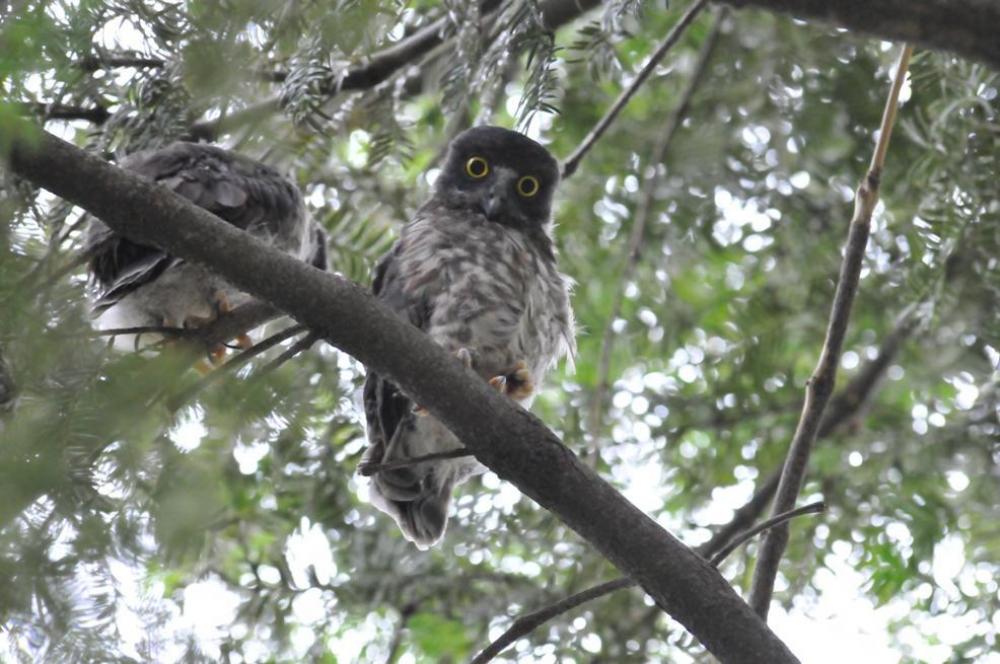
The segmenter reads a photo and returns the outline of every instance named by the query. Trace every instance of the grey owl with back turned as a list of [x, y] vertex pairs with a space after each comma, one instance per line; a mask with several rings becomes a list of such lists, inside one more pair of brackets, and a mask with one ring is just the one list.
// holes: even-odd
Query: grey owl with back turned
[[[133, 153], [120, 162], [122, 168], [168, 189], [272, 246], [324, 270], [327, 266], [326, 235], [306, 210], [301, 192], [291, 181], [273, 169], [248, 157], [211, 145], [177, 141], [166, 147]], [[208, 324], [220, 314], [250, 299], [207, 267], [174, 257], [158, 248], [133, 241], [116, 232], [96, 218], [89, 225], [84, 253], [89, 257], [89, 272], [98, 287], [94, 303], [98, 329], [156, 326], [175, 327], [197, 327]], [[139, 340], [124, 334], [116, 338], [116, 346], [124, 350], [139, 346]], [[245, 346], [250, 338], [241, 337]]]
[[[451, 143], [432, 196], [405, 226], [397, 242], [376, 266], [373, 287], [376, 297], [405, 320], [413, 324], [504, 393], [528, 408], [539, 385], [562, 356], [575, 353], [574, 321], [569, 301], [569, 280], [558, 271], [550, 230], [552, 197], [559, 178], [558, 163], [544, 147], [520, 133], [486, 125], [465, 131]], [[438, 542], [445, 531], [452, 488], [486, 469], [471, 457], [429, 461], [375, 473], [370, 487], [370, 502], [395, 520], [406, 538], [423, 550]], [[404, 460], [461, 447], [458, 439], [386, 379], [369, 370], [365, 383], [364, 398], [369, 445], [361, 466]]]

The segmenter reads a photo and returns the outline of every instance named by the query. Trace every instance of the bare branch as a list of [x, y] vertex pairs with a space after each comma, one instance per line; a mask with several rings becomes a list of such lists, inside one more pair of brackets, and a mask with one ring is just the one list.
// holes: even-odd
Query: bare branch
[[393, 635], [385, 662], [387, 664], [395, 664], [402, 641], [403, 634], [411, 618], [417, 612], [419, 605], [417, 601], [405, 604], [400, 611], [400, 618], [395, 627]]
[[508, 647], [546, 622], [583, 604], [621, 589], [636, 586], [635, 582], [625, 576], [598, 585], [577, 593], [546, 607], [519, 617], [514, 622], [505, 632], [471, 660], [471, 664], [484, 664], [492, 660]]
[[105, 107], [98, 105], [90, 107], [84, 107], [62, 104], [38, 102], [22, 103], [21, 108], [24, 113], [39, 116], [43, 121], [62, 120], [84, 120], [100, 126], [112, 115]]
[[258, 378], [270, 373], [316, 343], [322, 337], [314, 332], [310, 332], [277, 357], [270, 361], [254, 374]]
[[568, 178], [574, 174], [583, 158], [607, 130], [641, 86], [645, 82], [669, 51], [677, 42], [707, 3], [707, 0], [694, 0], [685, 13], [673, 27], [668, 35], [652, 54], [646, 64], [627, 88], [621, 92], [617, 99], [569, 157], [563, 162], [562, 179]]
[[360, 475], [368, 477], [380, 472], [411, 466], [427, 461], [458, 458], [469, 456], [473, 456], [473, 451], [463, 447], [450, 450], [384, 463], [368, 463], [360, 465], [357, 470]]
[[280, 308], [336, 346], [400, 386], [461, 439], [480, 461], [565, 522], [627, 576], [637, 581], [656, 603], [686, 627], [722, 662], [783, 664], [798, 661], [713, 567], [651, 520], [577, 458], [541, 421], [465, 370], [446, 350], [381, 305], [364, 289], [339, 276], [319, 270], [269, 246], [170, 191], [124, 171], [45, 132], [30, 136], [11, 136], [10, 170], [98, 216], [111, 228], [129, 238], [150, 243], [178, 257], [208, 266], [236, 287]]
[[89, 56], [81, 59], [75, 63], [78, 68], [86, 72], [94, 72], [101, 69], [122, 68], [161, 68], [165, 66], [165, 62], [161, 59], [148, 57], [128, 56], [105, 57], [95, 56]]
[[[842, 347], [859, 281], [862, 263], [870, 231], [871, 217], [878, 200], [879, 182], [890, 135], [893, 127], [899, 95], [912, 51], [907, 45], [902, 52], [884, 112], [877, 142], [869, 170], [857, 189], [854, 214], [850, 227], [839, 278], [831, 310], [826, 336], [818, 363], [807, 385], [802, 412], [785, 461], [772, 510], [774, 515], [792, 508], [803, 483], [812, 445], [822, 422], [825, 408], [833, 391]], [[782, 524], [768, 531], [761, 548], [754, 572], [749, 603], [759, 616], [766, 619], [779, 564], [788, 540], [788, 525]]]
[[119, 336], [149, 334], [157, 334], [169, 337], [183, 338], [196, 336], [198, 332], [194, 329], [173, 327], [157, 326], [133, 326], [135, 327], [115, 328], [91, 331], [91, 336], [110, 336], [112, 337]]
[[653, 205], [658, 166], [664, 161], [669, 147], [689, 108], [695, 91], [703, 78], [717, 43], [722, 24], [726, 20], [727, 10], [720, 10], [709, 34], [704, 41], [695, 67], [681, 95], [680, 100], [657, 137], [646, 165], [645, 177], [634, 217], [621, 275], [618, 282], [621, 286], [617, 291], [603, 333], [594, 394], [590, 404], [587, 430], [591, 438], [591, 451], [593, 460], [597, 458], [597, 450], [593, 443], [600, 438], [603, 404], [608, 390], [611, 359], [615, 338], [614, 323], [620, 316], [624, 300], [625, 284], [631, 280], [640, 259], [640, 249]]
[[736, 549], [760, 533], [786, 522], [800, 515], [823, 513], [826, 509], [825, 502], [819, 501], [781, 513], [764, 521], [736, 537], [709, 559], [712, 565], [718, 566]]
[[[5, 360], [2, 346], [0, 346], [0, 416], [11, 408], [16, 396], [16, 385], [8, 362]], [[3, 424], [0, 421], [0, 432], [3, 428]]]

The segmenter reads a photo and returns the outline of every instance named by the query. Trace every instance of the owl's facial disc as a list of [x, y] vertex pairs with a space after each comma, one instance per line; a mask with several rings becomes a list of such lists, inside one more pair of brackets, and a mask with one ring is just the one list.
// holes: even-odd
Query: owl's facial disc
[[479, 203], [483, 212], [490, 221], [497, 221], [504, 217], [510, 217], [516, 214], [516, 210], [510, 209], [509, 203], [512, 186], [518, 175], [513, 171], [503, 167], [495, 168], [495, 173], [492, 179], [482, 191]]

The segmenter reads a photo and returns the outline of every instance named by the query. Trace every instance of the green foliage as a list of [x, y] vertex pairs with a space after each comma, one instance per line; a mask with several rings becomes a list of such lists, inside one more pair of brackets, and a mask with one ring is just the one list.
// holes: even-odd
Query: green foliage
[[[446, 540], [434, 551], [419, 553], [365, 499], [364, 481], [353, 474], [364, 444], [357, 398], [362, 370], [354, 360], [320, 344], [268, 374], [260, 370], [291, 341], [193, 394], [192, 358], [179, 347], [146, 354], [114, 353], [90, 330], [84, 270], [76, 259], [87, 216], [0, 170], [0, 370], [14, 381], [16, 398], [0, 416], [0, 655], [6, 661], [387, 661], [464, 661], [519, 615], [613, 576], [614, 569], [560, 522], [491, 474], [461, 490]], [[575, 371], [551, 378], [534, 409], [576, 452], [588, 454], [597, 471], [687, 542], [703, 542], [782, 461], [821, 342], [855, 186], [867, 165], [895, 51], [881, 43], [768, 15], [747, 13], [726, 22], [713, 58], [662, 163], [650, 163], [650, 150], [686, 83], [712, 21], [698, 20], [558, 193], [555, 231], [562, 268], [577, 281], [574, 302], [581, 331]], [[333, 270], [361, 283], [427, 193], [447, 140], [474, 120], [527, 128], [563, 158], [579, 144], [680, 14], [673, 4], [616, 1], [552, 33], [532, 0], [503, 3], [492, 12], [466, 2], [353, 0], [323, 3], [83, 1], [22, 2], [0, 24], [0, 152], [34, 125], [23, 116], [38, 103], [107, 111], [102, 123], [38, 116], [47, 129], [110, 158], [191, 135], [193, 124], [226, 116], [219, 142], [288, 172], [304, 189], [310, 210], [329, 233]], [[996, 528], [1000, 343], [1000, 216], [996, 188], [1000, 144], [997, 73], [947, 55], [917, 55], [908, 99], [901, 108], [838, 385], [859, 377], [908, 309], [918, 320], [866, 403], [816, 444], [803, 496], [827, 500], [825, 517], [793, 523], [779, 601], [820, 601], [838, 570], [854, 569], [869, 600], [891, 611], [895, 647], [905, 661], [972, 661], [995, 649], [999, 541]], [[505, 655], [507, 661], [700, 661], [704, 654], [638, 592], [619, 592], [547, 624]], [[333, 94], [343, 76], [442, 17], [446, 40], [369, 88]], [[623, 284], [625, 249], [648, 177], [654, 177], [650, 214], [632, 278]], [[600, 368], [603, 332], [619, 292], [624, 294], [606, 377]], [[754, 544], [722, 568], [735, 585], [747, 585]], [[976, 626], [959, 634], [939, 629], [943, 619]], [[144, 66], [113, 66], [111, 58], [149, 58]], [[609, 384], [599, 412], [591, 413], [600, 382]]]

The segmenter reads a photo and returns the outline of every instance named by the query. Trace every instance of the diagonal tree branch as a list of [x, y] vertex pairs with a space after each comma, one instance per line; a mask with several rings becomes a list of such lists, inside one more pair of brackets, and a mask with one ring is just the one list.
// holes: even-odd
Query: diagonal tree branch
[[614, 323], [620, 316], [624, 300], [624, 285], [632, 279], [640, 258], [640, 249], [645, 233], [645, 228], [651, 213], [656, 184], [658, 180], [657, 168], [664, 160], [669, 146], [688, 111], [695, 91], [703, 78], [716, 46], [722, 25], [728, 12], [721, 10], [703, 44], [694, 69], [681, 95], [680, 100], [657, 137], [646, 165], [646, 172], [633, 221], [618, 288], [603, 332], [594, 394], [590, 404], [587, 430], [591, 438], [591, 452], [596, 460], [595, 442], [600, 439], [603, 404], [608, 390], [611, 359], [615, 338]]
[[[831, 310], [826, 336], [817, 366], [808, 382], [802, 412], [785, 461], [772, 510], [774, 514], [786, 511], [793, 507], [804, 480], [812, 445], [820, 428], [826, 406], [834, 389], [837, 368], [859, 282], [862, 263], [870, 232], [871, 218], [877, 202], [881, 175], [897, 109], [900, 90], [905, 79], [912, 48], [904, 46], [884, 111], [876, 146], [869, 169], [858, 188], [844, 256]], [[749, 603], [758, 614], [766, 620], [779, 564], [789, 537], [787, 524], [782, 524], [768, 531], [762, 544], [753, 577]]]
[[652, 596], [656, 603], [688, 629], [722, 662], [783, 664], [798, 661], [712, 566], [650, 519], [576, 458], [541, 421], [498, 393], [415, 328], [400, 320], [360, 287], [343, 278], [319, 270], [274, 249], [167, 190], [125, 172], [42, 131], [37, 137], [11, 136], [10, 168], [17, 174], [100, 217], [115, 230], [132, 239], [151, 243], [174, 255], [206, 265], [236, 286], [285, 311], [340, 349], [397, 383], [463, 440], [480, 461], [558, 517]]
[[[418, 59], [444, 43], [443, 33], [447, 25], [447, 18], [441, 18], [395, 44], [372, 55], [365, 64], [349, 70], [337, 83], [326, 86], [321, 92], [331, 98], [343, 92], [371, 89], [387, 79], [402, 68], [416, 63]], [[279, 97], [273, 97], [216, 119], [197, 122], [191, 127], [190, 134], [193, 139], [215, 140], [218, 136], [243, 126], [257, 122], [280, 110]], [[545, 0], [540, 6], [543, 23], [553, 31], [600, 4], [599, 0]], [[500, 5], [500, 0], [485, 0], [480, 8], [483, 14], [493, 11]], [[273, 78], [278, 82], [283, 80], [280, 72]]]
[[[707, 0], [694, 0], [663, 41], [651, 55], [649, 59], [629, 86], [621, 92], [618, 98], [563, 164], [561, 178], [566, 179], [574, 174], [582, 160], [593, 146], [603, 135], [635, 94], [677, 42], [707, 3]], [[681, 112], [675, 111], [674, 119], [682, 116], [686, 104], [682, 102], [678, 108]], [[696, 80], [699, 76], [697, 69], [691, 80]], [[664, 135], [673, 134], [673, 129], [664, 133]], [[709, 41], [715, 41], [713, 36]]]

